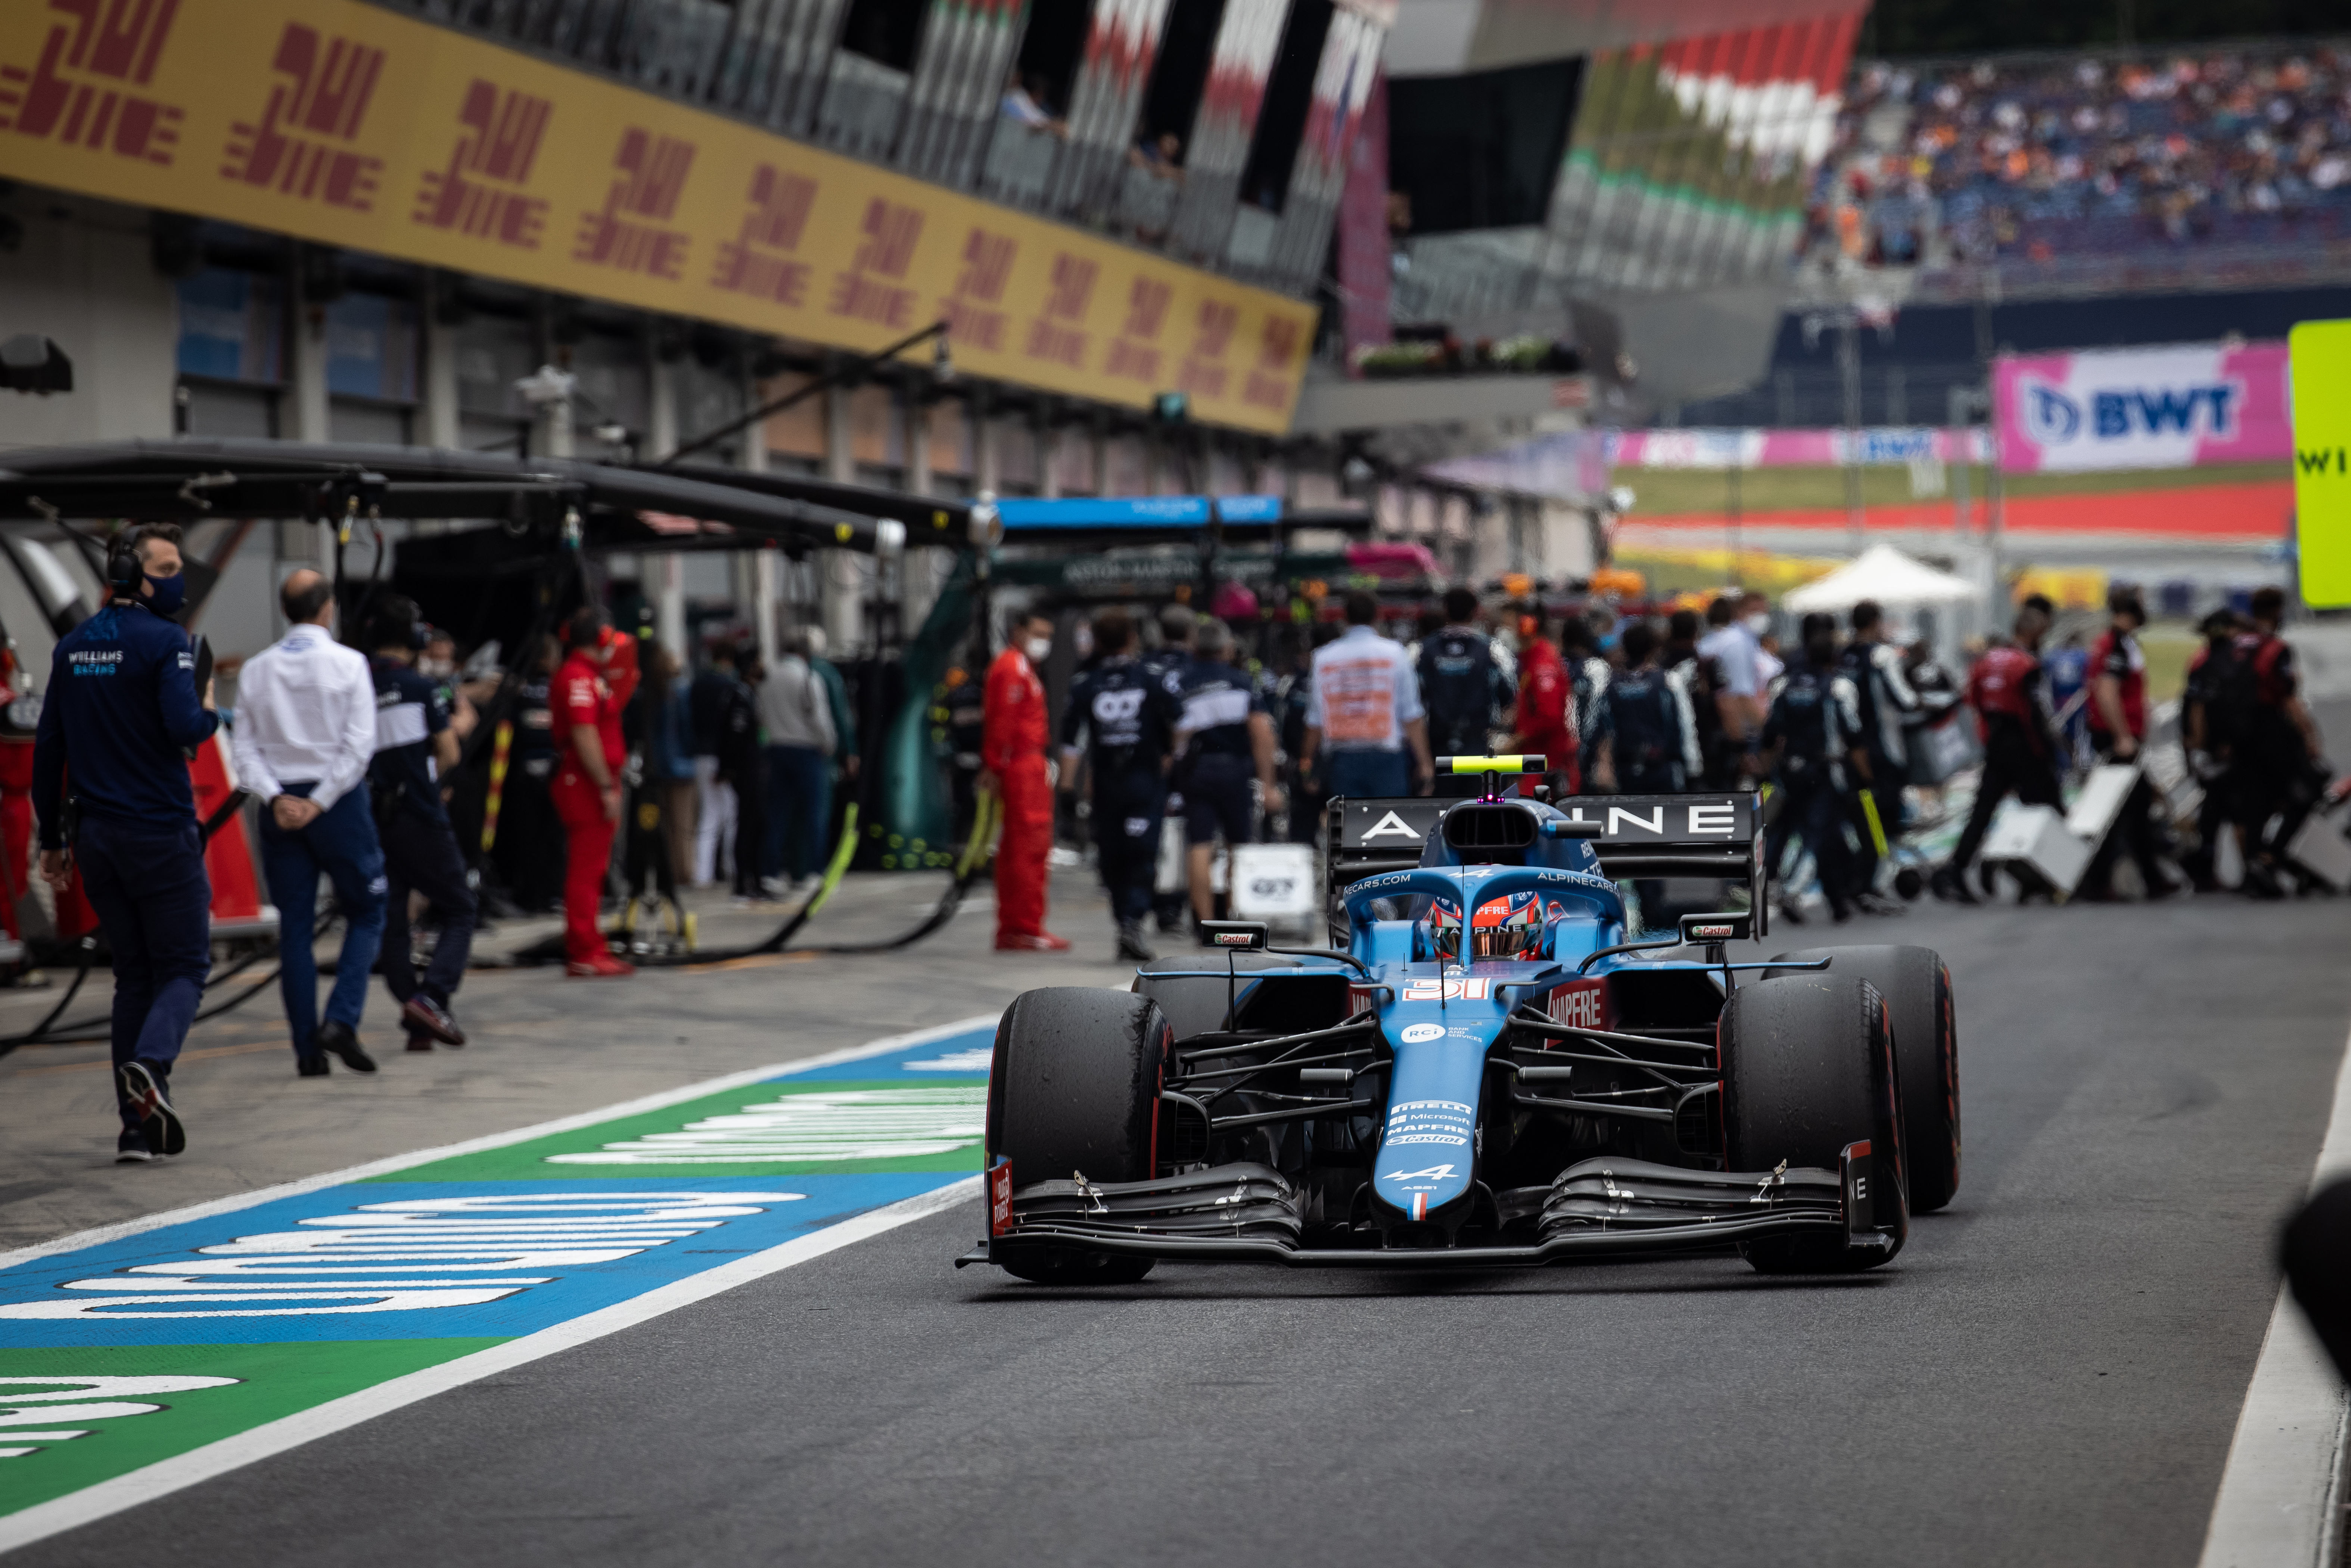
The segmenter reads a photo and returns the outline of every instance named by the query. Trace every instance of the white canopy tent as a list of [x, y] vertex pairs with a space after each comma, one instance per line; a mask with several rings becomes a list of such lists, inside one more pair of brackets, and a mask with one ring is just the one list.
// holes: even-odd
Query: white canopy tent
[[1828, 574], [1782, 596], [1782, 608], [1795, 613], [1846, 612], [1864, 600], [1875, 601], [1910, 635], [1924, 631], [1932, 635], [1938, 653], [1947, 658], [1956, 655], [1959, 637], [1973, 630], [1981, 611], [1983, 590], [1980, 583], [1926, 565], [1886, 544], [1877, 544]]
[[1865, 599], [1890, 609], [1951, 604], [1977, 599], [1980, 590], [1966, 579], [1931, 568], [1885, 544], [1873, 545], [1856, 559], [1784, 596], [1784, 607], [1794, 612], [1845, 611]]

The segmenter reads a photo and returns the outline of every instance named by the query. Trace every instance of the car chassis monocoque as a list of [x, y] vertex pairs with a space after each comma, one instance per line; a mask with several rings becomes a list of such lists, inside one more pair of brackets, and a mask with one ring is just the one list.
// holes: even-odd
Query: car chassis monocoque
[[[996, 1035], [987, 1113], [987, 1238], [965, 1257], [1042, 1283], [1131, 1283], [1162, 1260], [1387, 1268], [1529, 1266], [1604, 1257], [1735, 1249], [1765, 1272], [1850, 1271], [1885, 1263], [1904, 1245], [1909, 1216], [1949, 1202], [1960, 1165], [1956, 1020], [1948, 967], [1927, 947], [1855, 946], [1731, 963], [1726, 943], [1769, 932], [1759, 799], [1753, 794], [1543, 799], [1500, 795], [1499, 779], [1541, 768], [1541, 758], [1438, 758], [1440, 773], [1484, 775], [1473, 798], [1333, 800], [1327, 821], [1333, 904], [1345, 918], [1345, 948], [1272, 948], [1261, 925], [1221, 922], [1207, 928], [1222, 953], [1144, 966], [1129, 992], [1069, 988], [1026, 992], [1007, 1009]], [[1698, 876], [1745, 883], [1746, 908], [1684, 916], [1669, 934], [1633, 937], [1618, 879]], [[1508, 956], [1481, 956], [1467, 930], [1473, 909], [1532, 894], [1541, 931]], [[1437, 900], [1459, 912], [1463, 936], [1446, 948], [1423, 915]]]

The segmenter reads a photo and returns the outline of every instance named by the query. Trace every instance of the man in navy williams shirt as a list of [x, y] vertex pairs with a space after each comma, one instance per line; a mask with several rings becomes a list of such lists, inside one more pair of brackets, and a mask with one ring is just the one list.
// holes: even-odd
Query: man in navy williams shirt
[[[190, 636], [171, 620], [185, 600], [178, 526], [153, 523], [135, 528], [109, 556], [109, 603], [57, 643], [37, 735], [33, 791], [45, 881], [63, 892], [76, 863], [113, 956], [112, 1056], [121, 1123], [117, 1162], [134, 1163], [183, 1151], [186, 1135], [167, 1094], [169, 1074], [193, 1020], [210, 967], [209, 887], [184, 749], [209, 740], [217, 727], [209, 681], [199, 694]], [[63, 801], [69, 782], [78, 822], [69, 845]]]

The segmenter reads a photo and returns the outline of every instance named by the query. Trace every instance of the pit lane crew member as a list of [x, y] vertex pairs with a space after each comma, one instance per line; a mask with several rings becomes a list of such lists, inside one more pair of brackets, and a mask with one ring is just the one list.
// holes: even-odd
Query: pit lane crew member
[[1904, 652], [1886, 639], [1882, 608], [1874, 601], [1861, 601], [1851, 611], [1852, 638], [1843, 653], [1843, 666], [1855, 685], [1859, 702], [1863, 743], [1870, 760], [1868, 782], [1854, 789], [1855, 827], [1859, 845], [1853, 874], [1856, 904], [1869, 914], [1900, 914], [1905, 906], [1876, 893], [1881, 839], [1889, 842], [1899, 831], [1903, 818], [1903, 786], [1908, 771], [1904, 726], [1921, 707], [1903, 672]]
[[[567, 873], [564, 892], [566, 972], [571, 977], [617, 977], [633, 975], [635, 967], [611, 955], [598, 925], [601, 904], [621, 812], [625, 751], [620, 719], [634, 686], [633, 639], [619, 637], [593, 605], [582, 605], [567, 624], [569, 653], [557, 674], [551, 702], [559, 765], [550, 794], [567, 831]], [[736, 846], [738, 862], [758, 852], [747, 831]]]
[[[1163, 607], [1156, 617], [1162, 640], [1158, 648], [1142, 648], [1138, 656], [1144, 670], [1173, 694], [1180, 694], [1182, 679], [1193, 658], [1196, 632], [1200, 617], [1184, 603], [1171, 603]], [[1186, 900], [1185, 891], [1160, 892], [1155, 881], [1153, 914], [1161, 933], [1174, 933], [1180, 928]], [[1169, 817], [1182, 818], [1184, 808], [1180, 786], [1172, 783], [1165, 807]]]
[[[466, 1040], [449, 1007], [464, 977], [475, 921], [476, 901], [444, 800], [442, 780], [456, 767], [460, 747], [446, 686], [417, 668], [428, 635], [414, 601], [397, 593], [382, 598], [371, 617], [367, 643], [376, 650], [370, 664], [375, 693], [376, 750], [370, 769], [370, 787], [383, 852], [387, 888], [381, 968], [407, 1032], [409, 1051], [432, 1051], [436, 1042], [460, 1048]], [[412, 960], [409, 911], [411, 892], [423, 893], [438, 932], [431, 959], [421, 980]]]
[[1762, 678], [1761, 638], [1770, 630], [1771, 619], [1768, 597], [1750, 590], [1735, 598], [1726, 593], [1710, 603], [1707, 618], [1711, 629], [1697, 644], [1698, 654], [1712, 661], [1719, 678], [1717, 702], [1723, 739], [1720, 758], [1708, 759], [1714, 788], [1726, 788], [1756, 771], [1768, 683]]
[[[1800, 837], [1813, 856], [1818, 880], [1836, 924], [1851, 919], [1852, 866], [1844, 836], [1851, 787], [1869, 782], [1870, 769], [1855, 685], [1839, 664], [1834, 618], [1814, 612], [1803, 617], [1801, 663], [1791, 669], [1768, 709], [1761, 737], [1782, 794], [1778, 813], [1766, 834], [1766, 866], [1776, 880], [1790, 837]], [[1783, 911], [1801, 923], [1792, 904]]]
[[[32, 791], [43, 879], [63, 897], [77, 868], [111, 951], [114, 980], [110, 1039], [119, 1118], [118, 1163], [137, 1163], [184, 1149], [185, 1129], [168, 1097], [169, 1079], [210, 973], [209, 884], [183, 748], [208, 742], [217, 727], [210, 683], [198, 693], [188, 634], [171, 621], [185, 598], [177, 525], [146, 524], [133, 530], [109, 556], [109, 602], [57, 643], [34, 744]], [[68, 821], [65, 792], [69, 772], [75, 821]]]
[[1015, 616], [1008, 644], [991, 664], [984, 681], [980, 789], [999, 796], [1004, 823], [996, 859], [997, 950], [1065, 951], [1071, 942], [1046, 930], [1050, 857], [1053, 837], [1053, 795], [1046, 757], [1049, 726], [1046, 691], [1036, 669], [1050, 654], [1054, 626], [1050, 616], [1027, 612]]
[[[264, 874], [279, 914], [280, 985], [299, 1076], [327, 1076], [330, 1053], [355, 1072], [377, 1071], [357, 1035], [384, 925], [387, 880], [366, 778], [376, 743], [375, 690], [366, 657], [335, 641], [330, 629], [336, 612], [330, 582], [317, 571], [301, 570], [289, 576], [279, 593], [289, 629], [280, 641], [250, 658], [241, 671], [232, 747], [239, 784], [266, 806], [259, 825]], [[330, 880], [346, 927], [332, 988], [320, 1021], [312, 945], [318, 883], [322, 873]]]
[[1194, 657], [1180, 674], [1175, 766], [1170, 778], [1184, 800], [1188, 889], [1196, 923], [1215, 918], [1212, 869], [1215, 840], [1220, 830], [1228, 846], [1256, 842], [1256, 805], [1249, 789], [1253, 767], [1269, 814], [1282, 810], [1283, 799], [1275, 768], [1275, 737], [1270, 715], [1250, 674], [1229, 663], [1234, 639], [1224, 622], [1209, 619], [1196, 629]]
[[[2087, 727], [2092, 742], [2102, 761], [2128, 763], [2137, 760], [2146, 735], [2145, 660], [2137, 637], [2147, 618], [2137, 589], [2117, 583], [2108, 592], [2110, 624], [2091, 647], [2085, 667], [2089, 693]], [[2085, 870], [2079, 895], [2094, 901], [2114, 897], [2110, 879], [2116, 855], [2127, 852], [2138, 871], [2148, 899], [2159, 899], [2179, 892], [2180, 886], [2166, 874], [2158, 861], [2150, 817], [2157, 797], [2143, 771], [2136, 781], [2113, 828]]]
[[1343, 601], [1348, 632], [1314, 651], [1311, 661], [1311, 695], [1301, 747], [1314, 771], [1308, 777], [1330, 797], [1376, 798], [1426, 791], [1433, 773], [1426, 716], [1411, 661], [1403, 647], [1377, 632], [1378, 604], [1372, 593], [1355, 590]]
[[2057, 775], [2062, 758], [2038, 651], [2053, 617], [2053, 606], [2044, 595], [2028, 597], [2013, 621], [2014, 641], [1991, 647], [1974, 664], [1966, 685], [1966, 700], [1978, 715], [1986, 756], [1975, 803], [1950, 861], [1934, 874], [1937, 892], [1963, 903], [1978, 903], [1968, 874], [2000, 800], [2012, 792], [2022, 803], [2062, 806]]
[[1522, 779], [1521, 792], [1531, 795], [1535, 785], [1547, 780], [1556, 794], [1574, 794], [1582, 786], [1573, 675], [1542, 623], [1539, 611], [1521, 619], [1518, 698], [1511, 743], [1514, 752], [1544, 757], [1546, 771], [1543, 779]]
[[1422, 640], [1416, 661], [1433, 753], [1439, 755], [1483, 756], [1490, 747], [1493, 731], [1507, 725], [1516, 700], [1516, 683], [1504, 653], [1476, 628], [1479, 601], [1471, 589], [1456, 585], [1443, 595], [1444, 625]]
[[2232, 789], [2245, 834], [2246, 890], [2257, 896], [2276, 897], [2283, 891], [2277, 880], [2289, 847], [2323, 790], [2326, 776], [2322, 740], [2309, 708], [2302, 696], [2294, 648], [2279, 635], [2285, 603], [2283, 590], [2268, 586], [2254, 592], [2249, 607], [2252, 629], [2235, 639], [2233, 666], [2220, 700], [2235, 736]]
[[1702, 767], [1696, 720], [1687, 685], [1674, 681], [1657, 662], [1657, 633], [1646, 621], [1628, 623], [1620, 639], [1627, 668], [1614, 676], [1601, 698], [1593, 771], [1596, 787], [1636, 795], [1678, 793], [1694, 787]]
[[2188, 678], [2179, 694], [2179, 740], [2188, 754], [2188, 768], [2205, 793], [2196, 809], [2196, 845], [2179, 862], [2198, 893], [2215, 893], [2220, 884], [2212, 875], [2222, 828], [2237, 820], [2228, 790], [2229, 741], [2220, 707], [2220, 690], [2236, 658], [2237, 616], [2224, 605], [2196, 623], [2204, 639], [2188, 657]]
[[1077, 762], [1085, 758], [1092, 781], [1092, 816], [1101, 873], [1116, 921], [1118, 957], [1147, 962], [1155, 956], [1144, 937], [1144, 922], [1151, 912], [1156, 857], [1167, 793], [1166, 770], [1180, 706], [1162, 680], [1152, 675], [1134, 654], [1134, 625], [1126, 612], [1114, 607], [1097, 614], [1092, 628], [1099, 661], [1074, 684], [1062, 717], [1062, 790], [1074, 790]]

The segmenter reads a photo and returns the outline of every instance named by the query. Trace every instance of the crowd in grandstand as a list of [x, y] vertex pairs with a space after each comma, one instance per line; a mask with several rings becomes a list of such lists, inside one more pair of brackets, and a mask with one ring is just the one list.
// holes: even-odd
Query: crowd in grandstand
[[1813, 203], [1808, 254], [1868, 265], [2046, 259], [2062, 253], [2116, 252], [2162, 239], [2178, 245], [2326, 241], [2351, 236], [2351, 44], [2281, 43], [2148, 53], [2036, 54], [1965, 61], [1866, 63], [1857, 67]]

